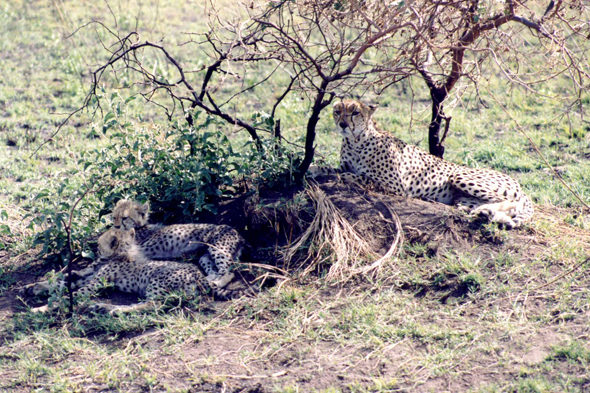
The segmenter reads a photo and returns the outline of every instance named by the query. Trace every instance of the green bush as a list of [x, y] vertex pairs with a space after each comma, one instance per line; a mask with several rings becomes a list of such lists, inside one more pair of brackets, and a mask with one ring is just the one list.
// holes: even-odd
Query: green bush
[[[102, 147], [82, 153], [78, 163], [79, 171], [69, 174], [37, 194], [36, 218], [32, 221], [39, 229], [34, 240], [34, 244], [43, 244], [43, 251], [59, 264], [67, 263], [66, 247], [67, 235], [65, 230], [73, 205], [86, 191], [90, 190], [73, 210], [72, 228], [73, 254], [93, 257], [89, 245], [81, 240], [91, 238], [108, 225], [103, 216], [109, 213], [118, 199], [127, 198], [149, 202], [158, 221], [171, 222], [196, 222], [198, 212], [209, 211], [215, 214], [220, 198], [236, 193], [234, 183], [244, 184], [247, 190], [257, 190], [260, 186], [283, 187], [292, 184], [295, 169], [301, 161], [302, 153], [280, 146], [273, 137], [261, 140], [259, 144], [248, 142], [236, 151], [224, 131], [224, 125], [215, 118], [198, 112], [193, 113], [193, 127], [185, 121], [172, 120], [162, 125], [147, 124], [140, 119], [132, 119], [127, 106], [131, 99], [124, 99], [114, 92], [107, 100], [109, 110], [104, 116], [101, 130], [96, 125], [90, 133], [105, 138]], [[256, 114], [262, 128], [272, 128], [274, 120], [266, 115]]]
[[166, 212], [164, 219], [173, 216], [175, 220], [190, 221], [194, 214], [203, 210], [215, 211], [215, 202], [233, 183], [232, 172], [238, 171], [234, 152], [228, 138], [220, 130], [208, 131], [209, 126], [216, 123], [214, 119], [207, 117], [205, 121], [194, 127], [173, 122], [165, 127], [149, 126], [139, 126], [129, 123], [122, 124], [110, 123], [118, 126], [117, 130], [109, 134], [109, 144], [104, 148], [95, 150], [84, 155], [81, 161], [85, 169], [102, 176], [102, 183], [109, 186], [101, 189], [97, 194], [104, 204], [102, 215], [111, 209], [116, 201], [124, 197], [142, 200], [149, 199], [155, 212]]

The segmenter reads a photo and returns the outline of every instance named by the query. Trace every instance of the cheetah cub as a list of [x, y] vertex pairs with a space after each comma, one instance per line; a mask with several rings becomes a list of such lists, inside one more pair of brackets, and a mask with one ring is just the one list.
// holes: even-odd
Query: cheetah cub
[[336, 170], [317, 167], [310, 168], [310, 177], [332, 172], [342, 173], [345, 181], [374, 185], [381, 191], [397, 195], [414, 197], [460, 207], [469, 211], [474, 215], [481, 215], [510, 229], [517, 227], [530, 220], [533, 214], [533, 205], [530, 199], [522, 190], [518, 182], [506, 175], [492, 170], [469, 168], [443, 160], [380, 130], [371, 118], [377, 106], [368, 106], [356, 100], [344, 100], [335, 104], [333, 108], [333, 115], [336, 127], [343, 138], [340, 167]]
[[[74, 296], [90, 296], [96, 293], [105, 282], [113, 284], [116, 289], [129, 293], [135, 293], [148, 300], [145, 302], [128, 306], [121, 306], [98, 303], [94, 304], [93, 309], [115, 313], [122, 313], [155, 308], [157, 304], [156, 300], [164, 295], [173, 291], [182, 291], [188, 294], [212, 294], [217, 298], [226, 300], [242, 296], [246, 291], [233, 291], [219, 288], [211, 287], [199, 268], [191, 264], [181, 263], [170, 261], [153, 261], [145, 257], [135, 242], [135, 232], [133, 228], [128, 230], [112, 228], [98, 238], [98, 250], [99, 258], [95, 264], [90, 265], [95, 267], [95, 272], [75, 281], [74, 287], [78, 289]], [[51, 289], [51, 285], [46, 282], [31, 284], [28, 293], [39, 295], [43, 289], [47, 290]], [[48, 307], [44, 306], [32, 310], [36, 312], [46, 312]], [[59, 282], [55, 285], [64, 286], [65, 282]]]
[[134, 228], [136, 232], [136, 241], [146, 257], [152, 259], [172, 259], [180, 257], [185, 254], [193, 253], [202, 248], [206, 249], [207, 253], [200, 258], [199, 263], [206, 273], [208, 282], [220, 288], [225, 287], [235, 276], [230, 270], [233, 261], [238, 259], [243, 248], [244, 240], [236, 230], [226, 225], [202, 224], [180, 224], [165, 226], [158, 224], [148, 224], [149, 214], [149, 203], [141, 204], [134, 201], [126, 200], [119, 200], [112, 212], [114, 227], [128, 229]]

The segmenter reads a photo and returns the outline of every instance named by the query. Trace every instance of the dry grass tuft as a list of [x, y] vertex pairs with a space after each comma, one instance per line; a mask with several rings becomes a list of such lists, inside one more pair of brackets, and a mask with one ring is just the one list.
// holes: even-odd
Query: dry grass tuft
[[[575, 239], [581, 243], [585, 250], [590, 250], [590, 231], [587, 227], [590, 223], [588, 220], [588, 215], [580, 211], [572, 215], [572, 209], [561, 208], [554, 206], [543, 206], [537, 205], [534, 218], [538, 223], [544, 221], [550, 224], [550, 229], [542, 231], [543, 238], [545, 238], [549, 241], [553, 237], [562, 239], [568, 237]], [[563, 220], [569, 215], [580, 220], [579, 224], [584, 227], [573, 225]]]
[[[331, 265], [325, 280], [333, 282], [344, 282], [359, 274], [374, 274], [380, 271], [386, 262], [391, 261], [393, 256], [399, 251], [403, 238], [401, 223], [396, 213], [390, 210], [396, 235], [387, 252], [381, 258], [372, 250], [368, 242], [356, 231], [354, 227], [343, 215], [326, 194], [318, 186], [312, 185], [306, 190], [315, 208], [316, 213], [312, 222], [307, 229], [296, 242], [283, 251], [285, 266], [289, 265], [300, 249], [309, 242], [310, 246], [310, 251], [299, 267], [299, 278], [306, 277], [321, 265], [326, 264]], [[368, 265], [366, 261], [377, 259]]]

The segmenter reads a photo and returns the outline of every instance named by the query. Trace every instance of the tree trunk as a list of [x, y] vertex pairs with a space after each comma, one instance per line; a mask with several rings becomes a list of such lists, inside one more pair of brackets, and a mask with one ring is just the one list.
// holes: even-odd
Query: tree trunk
[[320, 114], [323, 108], [325, 108], [331, 101], [333, 96], [324, 101], [325, 93], [327, 87], [329, 83], [329, 81], [324, 80], [321, 85], [312, 108], [312, 113], [307, 124], [304, 159], [298, 168], [298, 172], [295, 176], [295, 180], [297, 183], [301, 183], [313, 159], [315, 150], [314, 145], [316, 133], [316, 126], [320, 118]]
[[441, 142], [440, 137], [440, 129], [442, 122], [444, 110], [443, 102], [448, 94], [445, 88], [440, 88], [430, 89], [432, 101], [432, 118], [429, 127], [429, 153], [442, 159], [444, 154], [444, 147]]
[[277, 152], [278, 157], [281, 157], [280, 144], [281, 146], [281, 123], [280, 119], [277, 119], [275, 124], [274, 131], [274, 147], [276, 154]]
[[295, 176], [295, 180], [298, 184], [302, 181], [313, 159], [315, 150], [314, 145], [316, 132], [314, 131], [319, 120], [319, 116], [322, 109], [320, 105], [324, 95], [324, 92], [319, 92], [312, 109], [312, 113], [308, 121], [306, 134], [304, 158], [299, 167], [298, 168], [298, 172]]

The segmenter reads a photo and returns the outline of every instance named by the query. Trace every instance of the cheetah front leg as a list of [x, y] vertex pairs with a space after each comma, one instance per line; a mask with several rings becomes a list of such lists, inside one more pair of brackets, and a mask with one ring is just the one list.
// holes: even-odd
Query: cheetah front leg
[[[80, 288], [73, 296], [78, 297], [81, 295], [90, 295], [95, 293], [101, 287], [102, 279], [94, 275], [73, 282], [73, 290]], [[40, 282], [34, 283], [26, 286], [21, 292], [27, 295], [38, 295], [45, 294], [51, 291], [65, 287], [67, 281], [59, 280], [55, 283], [48, 280]], [[56, 303], [51, 307], [48, 305], [32, 308], [30, 312], [37, 313], [45, 313], [56, 308]]]
[[326, 176], [343, 173], [349, 171], [346, 164], [341, 157], [347, 157], [348, 153], [348, 149], [346, 145], [347, 144], [343, 144], [340, 151], [341, 162], [338, 168], [326, 166], [310, 165], [305, 175], [308, 178], [315, 179], [322, 176]]
[[313, 179], [315, 179], [322, 176], [326, 176], [335, 174], [339, 172], [339, 170], [331, 167], [325, 166], [311, 165], [308, 170], [306, 174], [306, 177]]
[[118, 315], [130, 313], [132, 312], [149, 311], [155, 310], [159, 305], [159, 303], [151, 300], [131, 305], [116, 305], [105, 303], [98, 302], [89, 307], [88, 310], [93, 312], [114, 315]]
[[78, 282], [78, 284], [81, 286], [75, 294], [76, 297], [85, 296], [89, 297], [98, 293], [100, 289], [105, 287], [105, 284], [115, 284], [116, 277], [121, 275], [121, 271], [117, 268], [114, 268], [108, 265], [106, 265], [97, 271], [94, 275], [90, 276], [85, 279]]
[[[26, 296], [38, 296], [45, 295], [52, 291], [59, 290], [66, 286], [68, 275], [66, 272], [63, 279], [50, 279], [37, 282], [26, 285], [20, 289], [19, 294]], [[72, 271], [72, 288], [75, 289], [81, 286], [86, 279], [94, 273], [96, 269], [96, 262], [84, 269]]]
[[65, 286], [65, 280], [57, 280], [56, 282], [52, 282], [48, 280], [32, 283], [25, 286], [20, 289], [19, 294], [29, 297], [45, 295], [54, 290], [59, 290]]
[[472, 217], [480, 216], [485, 217], [490, 221], [503, 225], [508, 229], [512, 229], [518, 226], [509, 213], [519, 206], [519, 202], [511, 201], [505, 201], [493, 203], [482, 204], [483, 202], [479, 199], [467, 196], [461, 196], [456, 198], [454, 202], [460, 210], [467, 211]]
[[357, 174], [350, 172], [344, 172], [340, 174], [340, 178], [343, 183], [351, 185], [355, 185], [362, 188], [369, 190], [378, 191], [383, 191], [382, 187], [372, 179], [365, 175], [361, 174]]
[[338, 175], [340, 180], [345, 184], [358, 186], [362, 188], [369, 189], [376, 191], [382, 191], [381, 187], [369, 177], [361, 174], [357, 174], [346, 170], [342, 168], [335, 169], [335, 168], [311, 165], [306, 175], [309, 178], [315, 179], [322, 176], [334, 175]]

